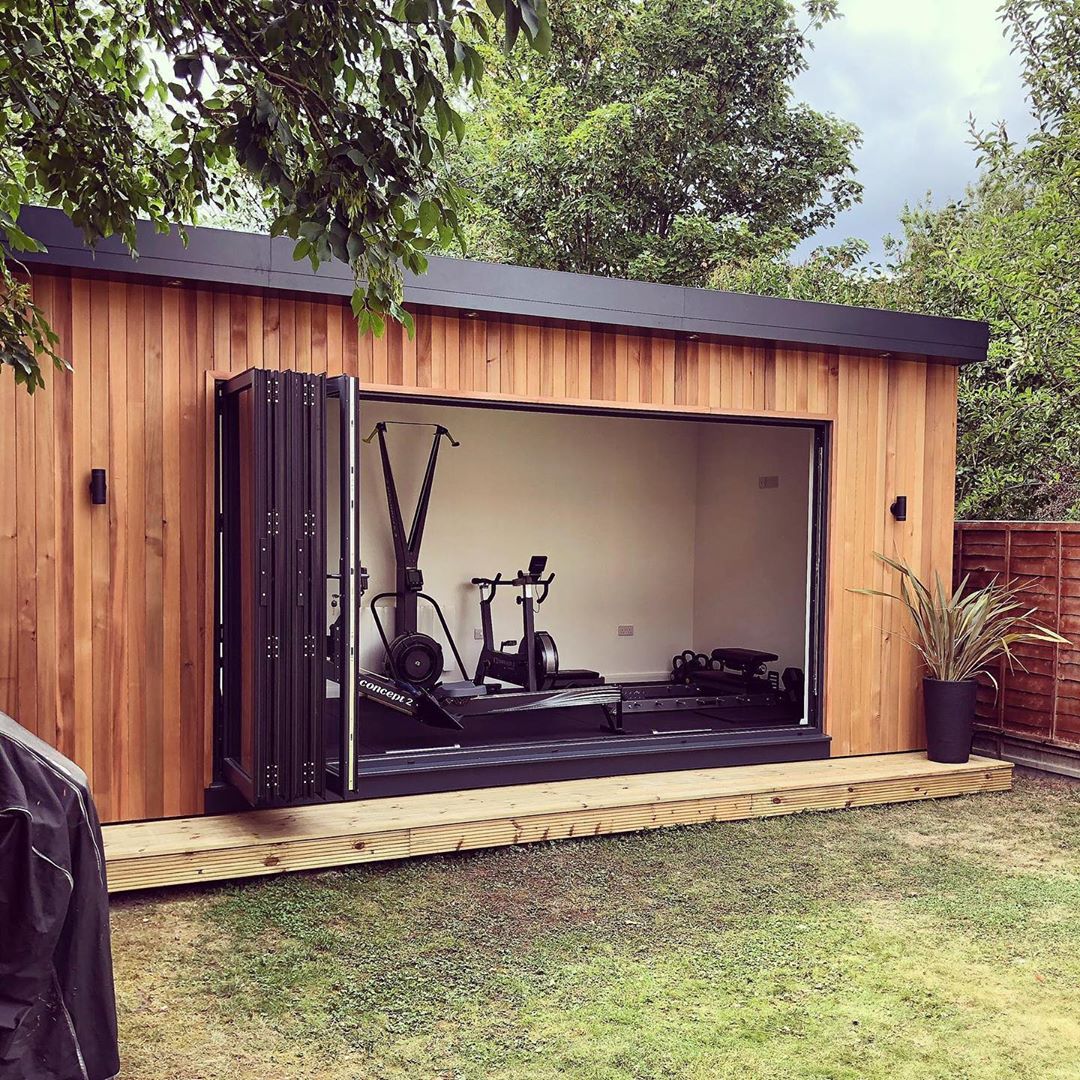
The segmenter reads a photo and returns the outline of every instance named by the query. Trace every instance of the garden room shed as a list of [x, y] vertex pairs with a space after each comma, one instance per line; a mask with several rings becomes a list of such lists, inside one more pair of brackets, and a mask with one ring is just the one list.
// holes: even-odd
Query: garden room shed
[[[104, 821], [106, 832], [114, 888], [254, 873], [544, 837], [743, 815], [768, 790], [771, 812], [1008, 786], [1008, 767], [976, 759], [967, 767], [931, 766], [922, 756], [918, 667], [894, 609], [851, 589], [888, 583], [875, 551], [902, 556], [923, 574], [951, 574], [957, 367], [986, 357], [987, 326], [967, 321], [781, 300], [440, 258], [404, 288], [416, 331], [361, 337], [349, 309], [350, 270], [293, 261], [290, 241], [200, 228], [180, 238], [142, 234], [137, 262], [111, 240], [91, 252], [59, 211], [27, 209], [20, 224], [49, 248], [31, 260], [34, 293], [74, 367], [32, 397], [0, 382], [0, 437], [8, 468], [0, 482], [0, 708], [85, 768]], [[216, 820], [232, 839], [209, 840]]]

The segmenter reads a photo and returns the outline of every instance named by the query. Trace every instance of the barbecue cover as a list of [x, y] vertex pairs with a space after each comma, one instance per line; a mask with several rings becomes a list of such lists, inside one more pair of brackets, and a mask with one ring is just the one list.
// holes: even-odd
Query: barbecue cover
[[83, 771], [0, 712], [0, 1080], [107, 1080], [119, 1072], [104, 857], [98, 820]]

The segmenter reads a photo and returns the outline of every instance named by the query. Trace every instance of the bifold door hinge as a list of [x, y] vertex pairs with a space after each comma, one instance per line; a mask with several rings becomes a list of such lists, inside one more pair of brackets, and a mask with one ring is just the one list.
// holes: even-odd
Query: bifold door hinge
[[268, 660], [277, 660], [280, 656], [280, 641], [278, 635], [268, 635], [266, 639], [266, 655]]
[[278, 536], [280, 527], [280, 518], [279, 511], [275, 508], [267, 510], [267, 531], [270, 536]]
[[276, 794], [279, 786], [279, 766], [275, 763], [268, 763], [264, 770], [265, 784], [268, 794]]
[[302, 656], [305, 658], [315, 658], [318, 652], [317, 643], [317, 636], [310, 634], [303, 636]]

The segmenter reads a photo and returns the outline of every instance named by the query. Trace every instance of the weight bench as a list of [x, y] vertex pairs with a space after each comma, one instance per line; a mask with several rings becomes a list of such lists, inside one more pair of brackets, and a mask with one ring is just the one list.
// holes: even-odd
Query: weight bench
[[702, 688], [736, 687], [744, 692], [758, 692], [774, 688], [766, 677], [762, 677], [762, 670], [766, 665], [779, 659], [776, 654], [740, 648], [714, 649], [710, 655], [713, 662], [719, 664], [720, 668], [707, 668], [693, 672], [693, 680]]

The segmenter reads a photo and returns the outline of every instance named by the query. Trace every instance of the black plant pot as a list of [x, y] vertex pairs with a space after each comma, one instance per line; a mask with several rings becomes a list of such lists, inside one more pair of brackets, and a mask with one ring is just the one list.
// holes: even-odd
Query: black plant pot
[[924, 677], [923, 684], [928, 758], [933, 761], [948, 763], [963, 763], [969, 760], [972, 742], [977, 685], [975, 680], [957, 681], [943, 681]]

